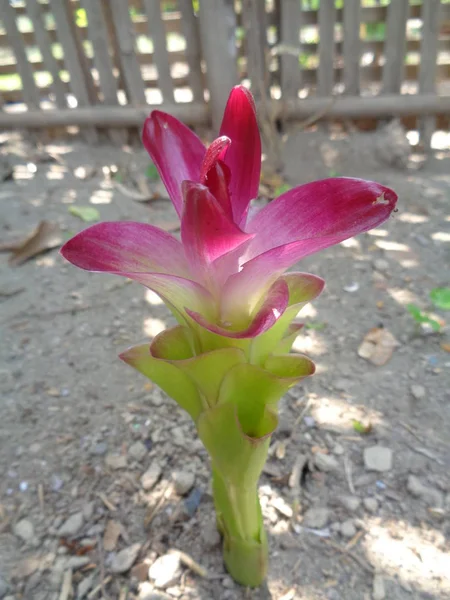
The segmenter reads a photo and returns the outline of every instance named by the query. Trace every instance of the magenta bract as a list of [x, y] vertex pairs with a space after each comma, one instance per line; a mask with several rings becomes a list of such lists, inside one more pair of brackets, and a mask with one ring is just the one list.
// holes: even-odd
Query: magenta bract
[[[64, 245], [61, 252], [66, 259], [84, 269], [118, 274], [136, 280], [159, 294], [184, 324], [197, 324], [213, 332], [234, 338], [250, 338], [261, 334], [274, 325], [289, 305], [289, 295], [283, 280], [277, 281], [284, 272], [302, 258], [379, 225], [388, 218], [395, 207], [397, 196], [391, 189], [374, 182], [349, 178], [333, 178], [310, 183], [291, 189], [248, 218], [250, 201], [257, 198], [261, 166], [261, 144], [253, 99], [244, 86], [237, 86], [230, 94], [219, 136], [207, 149], [192, 131], [172, 116], [154, 110], [144, 124], [143, 141], [161, 176], [181, 221], [181, 242], [171, 235], [151, 225], [131, 222], [100, 223], [84, 230]], [[314, 298], [324, 284], [316, 277], [317, 289], [310, 290]]]

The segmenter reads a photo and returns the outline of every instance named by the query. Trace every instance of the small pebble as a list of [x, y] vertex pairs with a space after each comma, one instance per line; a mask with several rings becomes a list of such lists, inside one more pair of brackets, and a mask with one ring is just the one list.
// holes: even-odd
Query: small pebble
[[154, 585], [159, 588], [164, 588], [174, 583], [181, 574], [181, 565], [179, 553], [174, 552], [159, 557], [150, 567], [148, 572], [149, 578], [154, 581]]
[[385, 260], [380, 258], [381, 259], [378, 259], [374, 260], [373, 264], [376, 270], [380, 271], [381, 272], [387, 271], [390, 269], [390, 265], [388, 261]]
[[426, 389], [421, 385], [417, 384], [413, 384], [410, 388], [411, 393], [414, 398], [418, 401], [423, 400], [426, 396]]
[[147, 455], [148, 452], [146, 446], [140, 441], [138, 441], [133, 444], [132, 444], [128, 450], [128, 455], [133, 459], [139, 462], [143, 460]]
[[147, 491], [151, 490], [155, 485], [161, 476], [162, 470], [160, 466], [157, 462], [153, 462], [147, 470], [141, 477], [140, 481], [143, 488]]
[[233, 589], [235, 586], [234, 581], [228, 576], [227, 576], [222, 579], [222, 586], [228, 589]]
[[192, 472], [188, 471], [175, 471], [172, 475], [173, 480], [176, 493], [181, 496], [188, 494], [194, 485], [195, 480], [195, 476]]
[[350, 512], [355, 512], [359, 507], [361, 503], [361, 499], [355, 496], [339, 496], [338, 499], [339, 503]]
[[374, 498], [372, 498], [368, 497], [370, 498], [365, 498], [363, 501], [364, 509], [365, 507], [366, 511], [372, 514], [376, 513], [378, 509], [378, 501]]
[[423, 484], [418, 478], [413, 475], [409, 475], [407, 482], [407, 489], [411, 495], [422, 499], [427, 505], [432, 506], [439, 508], [442, 508], [444, 504], [444, 498], [442, 493], [438, 490], [428, 485]]
[[90, 451], [92, 455], [102, 456], [106, 454], [108, 449], [108, 446], [106, 442], [99, 442], [92, 447], [91, 451]]
[[315, 427], [316, 423], [314, 417], [310, 416], [305, 416], [303, 420], [306, 426], [306, 427], [311, 428]]
[[122, 469], [127, 467], [127, 457], [124, 455], [112, 454], [108, 454], [105, 458], [105, 462], [106, 466], [113, 470], [117, 470]]
[[184, 504], [185, 509], [189, 517], [193, 517], [193, 516], [197, 510], [203, 496], [203, 492], [198, 488], [194, 488], [190, 493], [188, 497], [185, 499]]
[[302, 525], [314, 529], [320, 529], [326, 526], [329, 521], [330, 515], [330, 509], [323, 507], [319, 507], [317, 508], [311, 508], [308, 510], [306, 512], [303, 519]]
[[386, 596], [384, 580], [382, 576], [378, 574], [377, 573], [374, 577], [373, 582], [373, 589], [372, 596], [373, 600], [384, 600]]
[[325, 454], [319, 452], [315, 454], [314, 459], [314, 463], [318, 470], [325, 472], [334, 472], [339, 471], [340, 468], [337, 460], [335, 457]]
[[61, 537], [69, 537], [74, 536], [80, 531], [83, 526], [84, 520], [83, 514], [81, 511], [70, 516], [61, 526], [58, 531], [58, 535]]
[[353, 538], [356, 533], [356, 528], [352, 520], [347, 520], [341, 524], [340, 531], [341, 535], [346, 538]]
[[23, 542], [28, 543], [32, 541], [34, 537], [35, 533], [34, 532], [34, 528], [32, 522], [26, 519], [22, 519], [15, 524], [13, 528], [14, 535], [20, 538]]
[[206, 548], [212, 548], [217, 547], [220, 543], [221, 537], [218, 531], [215, 519], [210, 519], [201, 527], [201, 534], [202, 540]]
[[389, 448], [381, 446], [372, 446], [364, 450], [364, 462], [366, 469], [373, 471], [382, 472], [389, 471], [392, 467], [392, 450]]
[[84, 505], [82, 510], [84, 519], [89, 522], [94, 513], [95, 503], [93, 502], [89, 502]]
[[138, 555], [141, 548], [141, 544], [137, 543], [124, 549], [117, 553], [112, 553], [112, 558], [110, 566], [110, 570], [114, 573], [120, 574], [125, 572], [129, 570], [132, 566], [137, 558]]

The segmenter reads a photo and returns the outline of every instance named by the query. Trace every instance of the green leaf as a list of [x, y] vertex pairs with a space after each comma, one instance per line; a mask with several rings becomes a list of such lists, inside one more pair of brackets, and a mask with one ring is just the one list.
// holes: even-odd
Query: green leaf
[[68, 207], [69, 213], [81, 219], [85, 222], [95, 222], [100, 220], [100, 214], [98, 210], [94, 207], [88, 206], [80, 206], [72, 205]]
[[159, 174], [157, 169], [155, 165], [154, 164], [150, 164], [147, 168], [145, 172], [146, 177], [151, 180], [154, 181], [159, 180]]
[[322, 330], [326, 328], [327, 327], [327, 323], [325, 322], [308, 322], [310, 323], [305, 323], [305, 327], [306, 329], [317, 330]]
[[441, 325], [439, 322], [432, 318], [424, 312], [420, 310], [420, 308], [413, 304], [408, 304], [406, 308], [411, 315], [417, 323], [422, 324], [426, 324], [430, 325], [433, 331], [437, 332], [441, 330]]
[[180, 407], [187, 411], [196, 422], [203, 409], [203, 403], [195, 386], [188, 376], [171, 363], [164, 360], [154, 358], [150, 354], [149, 344], [144, 344], [139, 346], [135, 346], [129, 349], [120, 355], [121, 359], [161, 387], [164, 391], [178, 403]]
[[363, 435], [369, 434], [372, 430], [372, 426], [370, 423], [367, 425], [355, 419], [352, 420], [354, 430], [359, 433]]
[[87, 19], [87, 15], [85, 9], [81, 8], [79, 8], [75, 11], [75, 15], [76, 23], [77, 27], [81, 27], [82, 28], [87, 27], [88, 22]]
[[229, 480], [238, 486], [250, 486], [258, 480], [266, 459], [271, 436], [277, 425], [277, 416], [269, 410], [265, 411], [258, 428], [259, 436], [250, 436], [244, 432], [238, 413], [238, 407], [233, 403], [219, 404], [213, 408], [202, 413], [199, 418], [197, 424], [198, 433], [200, 438], [211, 457], [213, 463], [224, 478]]
[[434, 305], [443, 310], [450, 310], [450, 287], [443, 287], [441, 288], [434, 288], [430, 293], [430, 298]]

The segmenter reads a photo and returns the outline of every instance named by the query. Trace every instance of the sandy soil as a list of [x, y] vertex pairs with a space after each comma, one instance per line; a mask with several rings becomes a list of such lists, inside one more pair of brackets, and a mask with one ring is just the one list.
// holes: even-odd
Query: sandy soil
[[[270, 598], [278, 600], [450, 599], [449, 513], [450, 509], [450, 364], [448, 327], [436, 334], [418, 328], [405, 308], [410, 301], [444, 319], [446, 314], [430, 306], [429, 290], [449, 283], [449, 230], [450, 171], [448, 162], [436, 160], [424, 168], [405, 167], [405, 146], [391, 131], [331, 139], [326, 133], [291, 132], [285, 144], [285, 175], [290, 185], [336, 174], [371, 178], [393, 187], [400, 196], [399, 210], [385, 226], [305, 260], [299, 268], [321, 275], [328, 283], [323, 295], [303, 312], [309, 326], [295, 344], [317, 361], [317, 374], [283, 399], [280, 426], [272, 442], [270, 459], [261, 481], [261, 500], [270, 537], [271, 563], [267, 589], [250, 591], [237, 587], [224, 572], [213, 519], [208, 460], [188, 418], [167, 397], [116, 358], [126, 346], [150, 339], [173, 320], [158, 299], [139, 285], [112, 277], [88, 274], [69, 266], [54, 249], [13, 269], [2, 253], [0, 271], [1, 342], [0, 359], [0, 598], [38, 600], [73, 598], [219, 600]], [[10, 136], [0, 145], [1, 159], [13, 168], [13, 177], [0, 184], [2, 242], [25, 236], [43, 219], [59, 223], [65, 240], [86, 225], [68, 211], [69, 206], [96, 206], [102, 220], [133, 219], [171, 227], [176, 215], [164, 197], [146, 204], [132, 199], [109, 177], [112, 164], [124, 172], [144, 173], [148, 161], [142, 149], [122, 150], [108, 146], [93, 148], [76, 141], [36, 149], [18, 136]], [[389, 361], [380, 367], [358, 356], [358, 349], [368, 330], [382, 326], [398, 342]], [[155, 566], [161, 587], [147, 577], [148, 567], [171, 549], [182, 550], [209, 572], [202, 578], [184, 563], [166, 559]], [[354, 420], [371, 427], [366, 435], [355, 430]], [[370, 465], [372, 453], [385, 471], [373, 471]], [[149, 185], [163, 195], [159, 183]], [[140, 478], [147, 471], [146, 490]]]

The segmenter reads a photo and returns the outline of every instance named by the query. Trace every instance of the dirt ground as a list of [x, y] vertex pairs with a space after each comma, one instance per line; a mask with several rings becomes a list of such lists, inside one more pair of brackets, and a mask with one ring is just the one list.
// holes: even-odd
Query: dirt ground
[[[193, 425], [171, 400], [116, 358], [127, 346], [149, 339], [174, 321], [156, 297], [137, 284], [109, 276], [84, 273], [65, 263], [55, 248], [16, 267], [9, 266], [7, 252], [0, 255], [0, 396], [0, 598], [35, 600], [97, 599], [124, 600], [198, 599], [349, 600], [442, 600], [450, 598], [450, 392], [449, 327], [438, 333], [418, 328], [405, 306], [411, 302], [444, 320], [447, 314], [431, 307], [429, 290], [449, 284], [450, 161], [435, 159], [423, 167], [408, 157], [403, 135], [390, 128], [375, 134], [334, 135], [291, 131], [285, 143], [285, 177], [292, 185], [335, 174], [372, 178], [395, 189], [399, 196], [398, 212], [383, 227], [304, 260], [299, 268], [319, 275], [327, 281], [326, 291], [303, 314], [309, 326], [296, 342], [296, 349], [308, 353], [317, 363], [317, 373], [283, 399], [279, 428], [273, 438], [269, 461], [261, 480], [261, 502], [270, 539], [271, 560], [267, 588], [251, 591], [240, 588], [226, 575], [214, 526], [207, 455], [196, 438]], [[176, 216], [158, 183], [148, 185], [162, 197], [147, 203], [131, 198], [127, 176], [113, 179], [110, 173], [143, 173], [149, 162], [143, 150], [88, 146], [78, 141], [55, 143], [38, 150], [16, 134], [2, 137], [0, 160], [12, 167], [12, 176], [0, 184], [2, 244], [27, 235], [43, 219], [60, 224], [64, 240], [87, 225], [67, 210], [71, 206], [95, 206], [102, 220], [142, 220], [172, 229]], [[378, 326], [394, 345], [392, 357], [381, 367], [357, 355], [367, 331]]]

